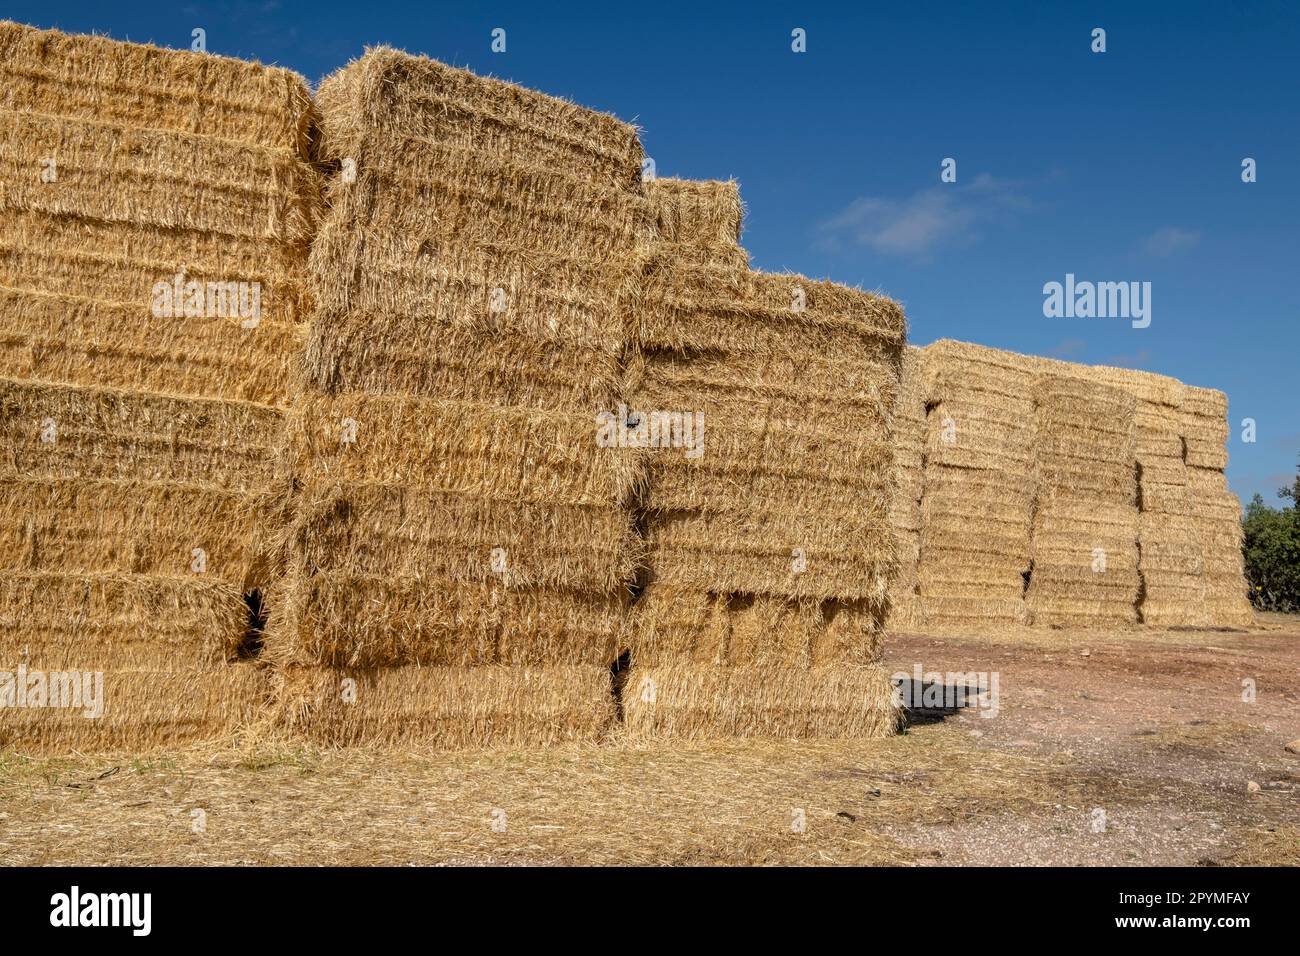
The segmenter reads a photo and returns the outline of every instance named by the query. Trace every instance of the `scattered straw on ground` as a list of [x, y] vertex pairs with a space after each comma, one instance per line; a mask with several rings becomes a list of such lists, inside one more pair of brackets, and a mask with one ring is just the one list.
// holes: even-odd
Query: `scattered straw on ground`
[[[265, 864], [908, 864], [919, 854], [881, 833], [885, 825], [950, 824], [1007, 812], [1032, 814], [1082, 792], [1081, 778], [1054, 765], [1011, 754], [978, 751], [965, 735], [949, 727], [928, 727], [887, 741], [743, 742], [661, 748], [571, 746], [535, 752], [487, 751], [440, 755], [298, 749], [163, 753], [152, 758], [35, 760], [9, 755], [0, 758], [0, 845], [9, 863]], [[195, 832], [196, 809], [206, 815], [204, 832]], [[800, 810], [806, 831], [795, 832]]]

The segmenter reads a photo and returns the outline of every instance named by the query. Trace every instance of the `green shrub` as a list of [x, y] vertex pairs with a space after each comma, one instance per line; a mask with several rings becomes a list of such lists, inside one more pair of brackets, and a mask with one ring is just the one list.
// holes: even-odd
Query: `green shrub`
[[1259, 609], [1292, 612], [1300, 611], [1300, 473], [1295, 484], [1279, 491], [1279, 497], [1291, 500], [1291, 507], [1271, 508], [1265, 504], [1262, 496], [1256, 494], [1247, 508], [1243, 523], [1244, 537], [1243, 548], [1246, 573], [1254, 605]]

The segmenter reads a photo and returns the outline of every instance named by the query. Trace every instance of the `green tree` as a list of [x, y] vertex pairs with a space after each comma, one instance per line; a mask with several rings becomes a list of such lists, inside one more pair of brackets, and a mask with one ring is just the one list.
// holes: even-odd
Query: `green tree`
[[1266, 505], [1261, 495], [1256, 494], [1247, 507], [1243, 522], [1243, 550], [1247, 580], [1250, 584], [1252, 600], [1259, 609], [1295, 612], [1300, 611], [1300, 468], [1294, 484], [1279, 489], [1278, 498], [1291, 501], [1291, 507], [1275, 509]]

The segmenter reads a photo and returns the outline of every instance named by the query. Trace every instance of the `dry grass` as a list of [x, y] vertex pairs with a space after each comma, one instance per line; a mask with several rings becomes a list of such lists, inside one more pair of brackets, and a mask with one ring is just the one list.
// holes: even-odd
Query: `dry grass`
[[626, 720], [625, 732], [630, 739], [714, 740], [735, 737], [762, 737], [795, 739], [839, 737], [865, 739], [889, 736], [897, 730], [898, 715], [892, 702], [892, 687], [888, 673], [876, 665], [850, 666], [840, 662], [826, 666], [799, 666], [799, 661], [769, 656], [765, 665], [634, 664], [627, 680], [623, 703]]
[[[921, 855], [880, 833], [887, 825], [949, 824], [1044, 811], [1059, 802], [1078, 802], [1091, 785], [1070, 766], [975, 749], [959, 731], [926, 727], [922, 732], [879, 741], [750, 741], [657, 747], [571, 745], [541, 752], [500, 750], [434, 755], [403, 751], [252, 748], [214, 754], [188, 750], [129, 761], [0, 759], [0, 839], [8, 845], [7, 860], [14, 863], [99, 862], [218, 864], [537, 864], [634, 865], [909, 864]], [[192, 833], [191, 810], [206, 810], [206, 833]], [[492, 831], [493, 810], [504, 810], [505, 832]], [[791, 832], [796, 810], [804, 811], [806, 833]]]
[[1196, 752], [1205, 751], [1221, 751], [1234, 749], [1258, 731], [1254, 726], [1240, 721], [1202, 720], [1189, 723], [1161, 727], [1152, 733], [1142, 735], [1142, 744], [1149, 746]]
[[1243, 844], [1242, 849], [1231, 856], [1230, 863], [1236, 866], [1269, 866], [1300, 867], [1300, 824], [1281, 824], [1272, 826], [1259, 826], [1237, 832], [1237, 837]]

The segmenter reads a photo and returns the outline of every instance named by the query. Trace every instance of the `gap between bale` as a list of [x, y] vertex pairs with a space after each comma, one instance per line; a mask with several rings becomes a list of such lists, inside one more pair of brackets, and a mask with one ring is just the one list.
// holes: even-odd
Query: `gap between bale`
[[624, 693], [631, 669], [631, 651], [623, 651], [615, 660], [611, 666], [611, 693], [614, 705], [615, 723], [620, 724], [625, 723]]
[[268, 615], [264, 594], [261, 589], [253, 589], [244, 593], [244, 601], [248, 611], [248, 624], [235, 656], [236, 660], [243, 661], [253, 660], [259, 657], [263, 649]]

